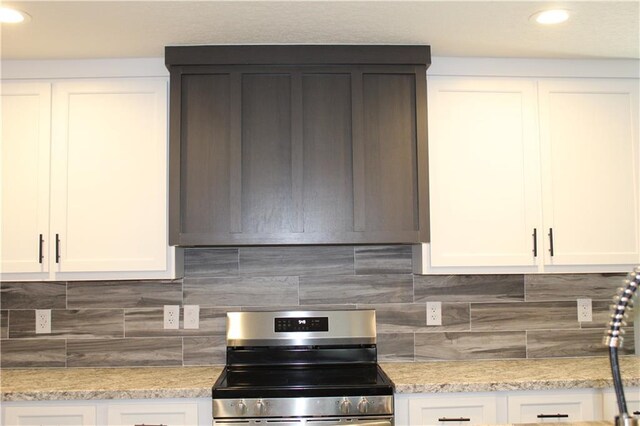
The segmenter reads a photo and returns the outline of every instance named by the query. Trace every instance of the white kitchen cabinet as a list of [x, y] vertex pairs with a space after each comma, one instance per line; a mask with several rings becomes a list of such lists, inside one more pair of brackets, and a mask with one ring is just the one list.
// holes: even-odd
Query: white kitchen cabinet
[[97, 425], [96, 412], [96, 405], [67, 405], [59, 406], [48, 404], [42, 404], [34, 403], [30, 405], [14, 406], [3, 407], [4, 426], [11, 426], [86, 426]]
[[[511, 391], [411, 394], [399, 394], [395, 396], [395, 406], [396, 424], [402, 425], [489, 424], [526, 423], [550, 423], [601, 420], [612, 420], [614, 416], [613, 411], [606, 409], [606, 390], [594, 389], [551, 389], [535, 391]], [[627, 394], [640, 394], [638, 388], [627, 390]], [[605, 395], [605, 408], [603, 412], [603, 391]], [[454, 419], [461, 419], [458, 423]], [[632, 401], [629, 406], [634, 406]]]
[[39, 254], [47, 251], [49, 234], [49, 185], [51, 84], [27, 82], [28, 83], [2, 84], [1, 103], [2, 137], [1, 149], [2, 161], [2, 212], [1, 216], [2, 254], [1, 271], [13, 273], [48, 273], [48, 258]]
[[149, 403], [145, 404], [122, 402], [108, 406], [107, 412], [108, 419], [107, 424], [111, 426], [121, 426], [140, 425], [144, 424], [151, 425], [165, 425], [169, 426], [188, 425], [198, 425], [198, 404], [194, 402], [190, 403], [163, 403], [165, 404]]
[[[630, 415], [640, 416], [640, 387], [625, 387], [625, 399], [627, 403], [627, 410]], [[603, 391], [603, 413], [605, 419], [613, 419], [617, 416], [619, 412], [617, 407], [617, 403], [614, 390], [612, 389], [607, 389]]]
[[600, 412], [598, 408], [600, 397], [596, 392], [581, 392], [573, 393], [548, 391], [541, 393], [512, 394], [508, 396], [508, 415], [509, 423], [555, 423], [600, 420]]
[[0, 423], [6, 426], [29, 425], [107, 425], [111, 426], [122, 425], [128, 426], [145, 424], [150, 425], [187, 426], [210, 426], [212, 421], [212, 409], [211, 398], [170, 398], [164, 399], [97, 400], [25, 401], [3, 402], [1, 409], [2, 418]]
[[429, 81], [431, 242], [417, 247], [415, 272], [422, 273], [626, 271], [640, 260], [638, 148], [638, 79], [561, 79], [453, 77], [431, 77]]
[[411, 398], [408, 405], [410, 425], [468, 425], [491, 424], [497, 423], [497, 405], [495, 396], [472, 396], [472, 394], [455, 394], [441, 394]]
[[[3, 163], [25, 162], [31, 170], [37, 167], [38, 184], [43, 186], [45, 195], [38, 195], [38, 205], [34, 206], [33, 188], [28, 191], [29, 201], [24, 203], [3, 201], [3, 230], [18, 228], [20, 232], [3, 236], [3, 280], [170, 278], [175, 277], [174, 250], [167, 244], [167, 81], [163, 78], [139, 79], [101, 79], [76, 81], [53, 81], [50, 103], [44, 90], [39, 112], [43, 129], [51, 121], [51, 133], [38, 138], [38, 164], [33, 160], [34, 148], [15, 148], [27, 140], [33, 145], [35, 136], [22, 129], [35, 113], [36, 106], [30, 104], [29, 117], [19, 121], [4, 121], [19, 113], [20, 106], [14, 98], [3, 99]], [[15, 258], [38, 258], [38, 237], [43, 234], [43, 262], [39, 269], [12, 267]], [[24, 170], [15, 166], [3, 171], [3, 186], [11, 186], [16, 176], [26, 180]], [[30, 85], [20, 82], [3, 82], [3, 93], [25, 91]], [[34, 211], [47, 226], [23, 225], [24, 218], [34, 223]], [[18, 196], [8, 192], [9, 201]], [[4, 133], [13, 136], [5, 141]]]
[[432, 266], [531, 266], [536, 264], [532, 234], [539, 225], [539, 200], [537, 168], [538, 161], [536, 135], [536, 89], [534, 81], [523, 79], [436, 78], [429, 78], [430, 167], [431, 261]]
[[553, 256], [550, 247], [545, 254], [546, 263], [553, 265], [607, 264], [634, 264], [639, 260], [638, 181], [638, 82], [631, 80], [615, 80], [599, 79], [569, 80], [539, 81], [540, 136], [542, 157], [543, 194], [543, 219], [546, 238], [553, 229]]

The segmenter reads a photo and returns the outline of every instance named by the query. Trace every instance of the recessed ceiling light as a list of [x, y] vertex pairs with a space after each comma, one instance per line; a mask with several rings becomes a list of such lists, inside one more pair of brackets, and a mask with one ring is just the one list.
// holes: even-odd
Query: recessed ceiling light
[[20, 23], [29, 20], [30, 16], [24, 12], [9, 8], [5, 7], [0, 7], [0, 23]]
[[532, 15], [530, 19], [534, 20], [538, 23], [544, 25], [549, 25], [558, 24], [566, 21], [569, 17], [569, 13], [567, 10], [559, 9], [555, 9], [553, 10], [547, 10], [538, 12]]

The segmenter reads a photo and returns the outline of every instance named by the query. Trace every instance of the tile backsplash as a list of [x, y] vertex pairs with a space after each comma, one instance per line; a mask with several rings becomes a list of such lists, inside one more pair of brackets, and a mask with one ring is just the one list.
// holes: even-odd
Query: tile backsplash
[[[621, 283], [623, 274], [491, 275], [412, 275], [411, 246], [303, 246], [297, 247], [210, 248], [185, 250], [185, 278], [178, 280], [64, 282], [31, 283], [0, 282], [0, 367], [5, 368], [38, 367], [152, 366], [223, 364], [225, 355], [225, 316], [227, 311], [259, 309], [296, 309], [374, 308], [377, 312], [379, 356], [382, 361], [417, 361], [475, 359], [563, 357], [607, 355], [601, 342], [612, 296]], [[163, 305], [185, 305], [200, 304], [200, 329], [194, 330], [163, 330]], [[52, 334], [35, 334], [35, 309], [52, 309]], [[430, 301], [442, 301], [442, 326], [426, 326], [426, 304]], [[577, 298], [593, 299], [593, 322], [578, 323], [576, 303]], [[633, 332], [627, 331], [624, 353], [634, 353]]]

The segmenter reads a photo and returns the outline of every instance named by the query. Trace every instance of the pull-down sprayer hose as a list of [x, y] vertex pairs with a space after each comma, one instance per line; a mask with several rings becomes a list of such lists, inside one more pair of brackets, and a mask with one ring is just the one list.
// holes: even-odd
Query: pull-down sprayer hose
[[627, 317], [626, 310], [633, 306], [633, 297], [640, 284], [640, 267], [636, 267], [633, 272], [629, 273], [624, 282], [624, 287], [618, 289], [618, 293], [614, 300], [616, 304], [612, 307], [613, 311], [604, 340], [604, 344], [609, 347], [609, 355], [619, 415], [616, 419], [616, 425], [625, 426], [637, 426], [639, 422], [628, 415], [622, 382], [618, 358], [618, 348], [622, 347], [624, 338], [623, 339], [624, 330], [621, 328], [627, 324], [623, 321]]

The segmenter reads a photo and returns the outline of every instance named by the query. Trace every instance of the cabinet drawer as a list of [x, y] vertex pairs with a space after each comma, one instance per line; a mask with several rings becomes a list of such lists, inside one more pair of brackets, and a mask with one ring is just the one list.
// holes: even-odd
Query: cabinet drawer
[[510, 423], [547, 423], [568, 422], [596, 420], [595, 409], [598, 403], [596, 395], [588, 394], [555, 394], [551, 395], [516, 395], [508, 397], [508, 418]]
[[[616, 398], [613, 389], [607, 389], [603, 391], [603, 415], [605, 420], [612, 420], [618, 413]], [[636, 387], [635, 388], [625, 387], [625, 397], [629, 414], [638, 416], [640, 413], [640, 388]]]
[[123, 403], [108, 406], [108, 424], [113, 426], [120, 425], [165, 425], [169, 426], [180, 425], [198, 425], [198, 407], [196, 403], [166, 403], [161, 405], [157, 404], [133, 404]]
[[4, 424], [8, 426], [75, 426], [84, 426], [97, 425], [96, 416], [96, 407], [84, 405], [82, 406], [73, 406], [69, 405], [61, 406], [54, 406], [48, 405], [37, 405], [5, 407], [3, 410]]
[[409, 421], [411, 425], [470, 425], [489, 424], [496, 423], [497, 419], [496, 408], [496, 397], [466, 397], [454, 395], [448, 395], [440, 397], [413, 399], [409, 401]]

